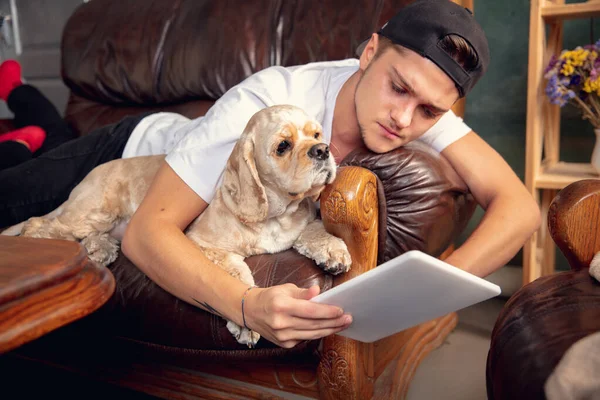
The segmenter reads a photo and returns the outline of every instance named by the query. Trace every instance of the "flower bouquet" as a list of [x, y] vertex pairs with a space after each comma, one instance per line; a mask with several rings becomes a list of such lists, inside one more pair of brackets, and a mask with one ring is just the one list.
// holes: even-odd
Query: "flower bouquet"
[[592, 157], [592, 164], [600, 174], [600, 48], [600, 40], [594, 44], [582, 47], [578, 47], [573, 50], [563, 50], [559, 56], [553, 56], [544, 72], [548, 81], [545, 92], [551, 103], [562, 107], [570, 102], [580, 109], [583, 118], [589, 121], [594, 128], [597, 136], [596, 143]]
[[569, 50], [563, 50], [559, 56], [553, 56], [545, 72], [545, 77], [549, 80], [545, 90], [552, 104], [556, 104], [561, 107], [570, 102], [581, 109], [583, 118], [589, 120], [596, 130], [600, 128], [600, 57], [600, 39], [596, 44]]

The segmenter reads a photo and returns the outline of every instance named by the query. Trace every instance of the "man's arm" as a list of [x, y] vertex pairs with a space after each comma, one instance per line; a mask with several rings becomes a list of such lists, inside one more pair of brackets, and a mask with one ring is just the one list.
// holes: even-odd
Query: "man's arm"
[[[159, 170], [146, 196], [129, 223], [122, 242], [122, 250], [127, 257], [151, 279], [168, 292], [191, 304], [220, 315], [242, 326], [241, 299], [247, 286], [208, 260], [196, 245], [184, 235], [184, 230], [209, 205], [191, 189], [165, 161]], [[302, 340], [319, 338], [339, 331], [348, 326], [349, 322], [337, 307], [318, 304], [307, 301], [318, 294], [318, 288], [300, 289], [292, 285], [282, 285], [272, 288], [251, 290], [246, 298], [246, 323], [268, 339], [284, 347], [291, 347]]]
[[500, 155], [475, 133], [472, 131], [443, 150], [442, 154], [447, 158], [456, 171], [466, 183], [477, 202], [486, 211], [479, 225], [471, 235], [446, 261], [451, 264], [481, 277], [486, 276], [503, 266], [515, 255], [529, 237], [539, 228], [541, 221], [539, 207], [520, 180]]

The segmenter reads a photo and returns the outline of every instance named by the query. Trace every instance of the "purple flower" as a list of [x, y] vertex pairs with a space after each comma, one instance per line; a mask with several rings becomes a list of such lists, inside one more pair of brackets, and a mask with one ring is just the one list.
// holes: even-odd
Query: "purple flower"
[[577, 96], [573, 90], [568, 90], [564, 85], [570, 81], [570, 78], [565, 78], [559, 79], [556, 75], [552, 75], [549, 79], [545, 89], [545, 92], [551, 104], [555, 104], [562, 107], [566, 104], [571, 100]]
[[547, 66], [544, 70], [544, 75], [548, 73], [549, 71], [553, 69], [559, 60], [557, 56], [553, 54]]
[[571, 78], [569, 85], [570, 86], [577, 86], [581, 84], [582, 80], [582, 79], [581, 75], [573, 75]]
[[562, 107], [564, 104], [563, 97], [559, 85], [559, 79], [554, 75], [549, 78], [545, 91], [545, 92], [549, 99], [552, 104], [556, 104]]

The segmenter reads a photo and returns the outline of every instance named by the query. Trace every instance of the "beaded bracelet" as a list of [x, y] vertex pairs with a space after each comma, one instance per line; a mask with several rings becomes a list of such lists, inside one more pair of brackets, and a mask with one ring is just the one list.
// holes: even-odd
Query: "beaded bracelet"
[[241, 307], [243, 320], [244, 327], [249, 330], [252, 330], [247, 326], [245, 318], [244, 309], [245, 298], [249, 291], [258, 286], [253, 285], [253, 286], [248, 287], [245, 291], [242, 297], [241, 303]]

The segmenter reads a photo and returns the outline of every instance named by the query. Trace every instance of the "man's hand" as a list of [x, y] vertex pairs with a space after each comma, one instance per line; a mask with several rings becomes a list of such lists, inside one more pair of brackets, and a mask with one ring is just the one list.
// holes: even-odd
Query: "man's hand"
[[307, 289], [302, 289], [293, 284], [285, 284], [268, 288], [255, 288], [249, 292], [245, 300], [245, 316], [248, 327], [255, 330], [268, 340], [284, 348], [292, 348], [302, 341], [318, 339], [344, 330], [352, 323], [351, 315], [345, 315], [339, 307], [311, 302], [312, 298], [319, 294], [320, 289], [317, 285]]

